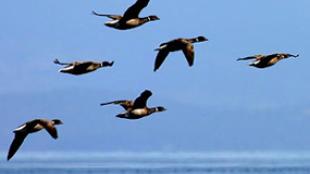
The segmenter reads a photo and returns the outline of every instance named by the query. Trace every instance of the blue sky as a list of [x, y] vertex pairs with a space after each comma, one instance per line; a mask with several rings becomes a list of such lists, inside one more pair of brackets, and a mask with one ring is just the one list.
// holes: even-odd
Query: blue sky
[[[149, 23], [139, 28], [128, 31], [120, 31], [105, 27], [103, 23], [108, 19], [91, 15], [92, 10], [104, 13], [121, 14], [135, 0], [85, 1], [79, 0], [62, 2], [47, 0], [43, 2], [31, 0], [27, 1], [5, 1], [1, 3], [0, 62], [0, 106], [2, 118], [0, 129], [0, 151], [7, 151], [13, 137], [12, 130], [23, 122], [37, 117], [60, 118], [66, 123], [59, 127], [60, 140], [54, 141], [44, 131], [28, 138], [22, 147], [22, 151], [71, 151], [204, 151], [309, 151], [310, 139], [308, 133], [310, 131], [309, 66], [310, 24], [309, 1], [270, 0], [250, 1], [243, 0], [227, 1], [198, 0], [194, 1], [159, 1], [152, 0], [140, 16], [158, 15], [162, 20]], [[129, 99], [134, 98], [145, 89], [153, 90], [153, 95], [148, 102], [150, 106], [164, 105], [169, 111], [136, 121], [121, 120], [114, 117], [122, 109], [116, 106], [100, 107], [99, 103], [116, 99]], [[161, 43], [179, 37], [194, 37], [200, 35], [206, 36], [210, 41], [195, 45], [196, 53], [195, 66], [189, 68], [181, 52], [171, 54], [158, 72], [153, 73], [153, 65], [156, 54], [153, 50]], [[55, 57], [63, 61], [86, 60], [115, 60], [114, 68], [102, 69], [90, 74], [78, 77], [57, 73], [59, 67], [51, 62]], [[276, 52], [285, 52], [293, 54], [301, 54], [299, 58], [285, 60], [273, 67], [264, 70], [248, 67], [246, 62], [236, 62], [236, 58], [258, 54], [268, 54]]]

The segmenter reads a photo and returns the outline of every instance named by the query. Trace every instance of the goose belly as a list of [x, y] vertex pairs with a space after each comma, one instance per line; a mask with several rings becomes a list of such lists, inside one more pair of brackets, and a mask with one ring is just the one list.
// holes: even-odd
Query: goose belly
[[131, 111], [132, 114], [140, 116], [148, 115], [148, 111], [145, 109], [135, 109]]
[[43, 129], [44, 127], [42, 125], [38, 124], [33, 128], [35, 130], [33, 131], [38, 131]]
[[280, 59], [274, 58], [270, 60], [269, 63], [269, 64], [273, 65], [277, 63], [279, 60]]
[[141, 19], [136, 18], [138, 19], [131, 19], [127, 21], [126, 20], [126, 25], [130, 27], [136, 27], [142, 24], [140, 20]]
[[87, 67], [86, 70], [86, 71], [91, 72], [96, 70], [100, 67], [99, 66], [91, 65]]

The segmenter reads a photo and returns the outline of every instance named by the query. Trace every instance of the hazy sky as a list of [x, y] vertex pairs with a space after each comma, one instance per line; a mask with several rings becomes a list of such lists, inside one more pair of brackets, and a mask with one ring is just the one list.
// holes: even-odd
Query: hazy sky
[[[62, 1], [49, 0], [41, 1], [29, 0], [25, 1], [3, 0], [1, 4], [0, 17], [1, 24], [0, 35], [0, 107], [2, 119], [0, 129], [0, 151], [6, 151], [14, 137], [12, 130], [27, 120], [38, 118], [60, 118], [66, 123], [58, 128], [60, 139], [55, 142], [45, 131], [28, 137], [20, 151], [162, 151], [310, 151], [310, 126], [309, 69], [310, 21], [309, 0], [251, 0], [196, 0], [192, 1], [178, 0], [152, 0], [140, 16], [157, 15], [162, 19], [129, 31], [120, 31], [105, 27], [103, 23], [108, 19], [91, 15], [92, 10], [103, 13], [122, 14], [135, 0], [100, 0], [84, 1], [80, 0]], [[99, 103], [117, 99], [131, 99], [136, 97], [145, 89], [153, 90], [153, 95], [148, 102], [150, 106], [164, 105], [169, 111], [136, 121], [123, 120], [113, 117], [123, 110], [117, 106], [100, 107]], [[157, 73], [152, 72], [156, 54], [153, 50], [161, 43], [179, 37], [194, 37], [199, 35], [205, 35], [210, 41], [195, 45], [196, 53], [195, 65], [190, 69], [181, 52], [171, 54]], [[65, 74], [58, 73], [59, 67], [51, 62], [56, 58], [63, 61], [86, 60], [115, 60], [114, 68], [101, 69], [93, 73], [77, 77]], [[285, 52], [293, 54], [301, 54], [299, 58], [285, 60], [273, 67], [262, 70], [247, 66], [248, 62], [236, 62], [236, 58], [259, 54], [268, 54], [277, 52]]]

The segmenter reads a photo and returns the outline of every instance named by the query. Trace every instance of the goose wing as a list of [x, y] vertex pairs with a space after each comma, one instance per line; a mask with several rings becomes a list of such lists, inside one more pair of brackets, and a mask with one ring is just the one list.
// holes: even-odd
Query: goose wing
[[118, 100], [109, 102], [99, 104], [102, 106], [103, 106], [111, 104], [116, 104], [121, 106], [126, 110], [127, 110], [133, 106], [133, 101], [129, 100]]
[[187, 44], [186, 44], [182, 50], [184, 54], [189, 65], [190, 66], [192, 66], [194, 62], [194, 48], [193, 44], [189, 43]]
[[268, 55], [263, 57], [259, 59], [261, 63], [264, 63], [262, 64], [267, 63], [273, 60], [274, 59], [279, 57], [279, 54], [270, 54], [272, 55]]
[[165, 60], [169, 53], [170, 52], [166, 49], [163, 49], [159, 50], [159, 51], [156, 58], [154, 67], [154, 71], [157, 71]]
[[71, 63], [65, 63], [61, 62], [57, 59], [56, 58], [53, 62], [56, 64], [61, 65], [66, 65], [71, 66], [73, 64]]
[[97, 16], [102, 16], [107, 17], [114, 20], [118, 20], [122, 18], [122, 16], [118, 15], [104, 14], [100, 14], [94, 11], [92, 11], [92, 15], [93, 14]]
[[55, 127], [52, 122], [52, 121], [43, 120], [39, 120], [38, 123], [39, 124], [43, 127], [44, 127], [45, 130], [55, 139], [59, 138], [58, 137], [57, 129]]
[[74, 68], [78, 71], [84, 71], [82, 72], [87, 71], [88, 71], [91, 66], [95, 64], [94, 62], [90, 61], [86, 61], [84, 62], [79, 62], [74, 64]]
[[148, 90], [145, 90], [145, 91], [141, 93], [139, 97], [135, 99], [133, 106], [133, 109], [142, 108], [146, 107], [147, 105], [147, 101], [152, 94], [152, 92]]
[[254, 55], [256, 56], [251, 56], [237, 59], [237, 61], [250, 60], [254, 59], [259, 60], [265, 57], [266, 56], [260, 55]]
[[22, 132], [16, 132], [15, 135], [14, 139], [11, 144], [9, 150], [7, 157], [7, 160], [10, 160], [14, 155], [22, 144], [25, 138], [27, 137], [28, 133]]
[[120, 20], [122, 21], [126, 21], [130, 19], [137, 18], [138, 18], [139, 14], [142, 10], [144, 8], [147, 6], [150, 0], [137, 0], [135, 4], [128, 8], [124, 14], [122, 19]]

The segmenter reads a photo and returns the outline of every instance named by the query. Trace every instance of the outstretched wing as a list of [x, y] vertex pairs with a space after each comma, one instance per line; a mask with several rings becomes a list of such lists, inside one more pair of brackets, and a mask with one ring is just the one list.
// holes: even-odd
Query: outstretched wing
[[100, 14], [94, 11], [92, 11], [92, 15], [93, 14], [97, 16], [102, 16], [107, 17], [114, 20], [118, 20], [122, 18], [122, 16], [118, 15], [104, 14]]
[[256, 55], [254, 56], [248, 56], [250, 57], [241, 58], [237, 59], [237, 61], [248, 60], [256, 59], [257, 60], [261, 59], [266, 56], [260, 55]]
[[130, 20], [128, 19], [138, 18], [139, 14], [142, 10], [144, 8], [147, 6], [150, 0], [137, 0], [135, 4], [128, 8], [124, 14], [122, 19], [120, 20], [124, 22], [125, 21]]
[[133, 109], [142, 108], [146, 107], [147, 106], [147, 102], [148, 98], [152, 95], [152, 92], [148, 90], [145, 90], [145, 91], [141, 93], [139, 97], [135, 99], [133, 106]]
[[115, 100], [117, 101], [113, 101], [99, 104], [101, 105], [101, 106], [113, 104], [122, 104], [128, 102], [128, 100]]
[[56, 64], [61, 65], [72, 65], [72, 63], [65, 63], [61, 62], [57, 59], [56, 58], [53, 62]]
[[110, 102], [102, 103], [99, 105], [103, 106], [111, 104], [116, 104], [122, 106], [125, 110], [129, 110], [127, 109], [132, 108], [133, 104], [133, 101], [129, 100], [118, 100]]
[[13, 142], [11, 143], [7, 157], [7, 160], [10, 160], [14, 155], [22, 144], [24, 140], [27, 136], [29, 134], [22, 132], [24, 133], [15, 133], [15, 136]]
[[167, 49], [163, 49], [159, 51], [156, 58], [154, 67], [154, 71], [157, 71], [160, 67], [166, 58], [168, 56], [169, 52]]
[[186, 58], [189, 65], [190, 66], [192, 66], [194, 63], [194, 48], [193, 44], [189, 43], [182, 49], [182, 50]]

